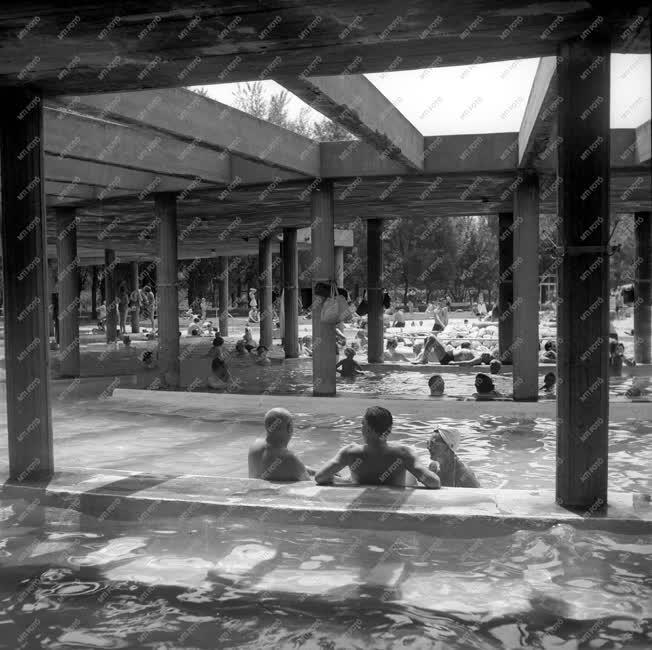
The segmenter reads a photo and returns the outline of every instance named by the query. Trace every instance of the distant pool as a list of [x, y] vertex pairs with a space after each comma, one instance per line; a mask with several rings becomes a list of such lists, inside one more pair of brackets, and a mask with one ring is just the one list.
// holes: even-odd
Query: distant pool
[[542, 531], [497, 531], [498, 537], [456, 539], [397, 531], [339, 530], [216, 517], [149, 518], [144, 522], [111, 523], [71, 511], [0, 501], [0, 645], [11, 649], [46, 648], [315, 648], [333, 650], [415, 648], [449, 648], [456, 650], [510, 648], [650, 648], [652, 639], [652, 536], [631, 536], [557, 525]]

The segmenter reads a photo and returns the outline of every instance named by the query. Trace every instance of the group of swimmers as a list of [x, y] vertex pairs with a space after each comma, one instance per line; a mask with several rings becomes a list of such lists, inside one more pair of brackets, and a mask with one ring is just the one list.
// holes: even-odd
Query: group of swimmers
[[343, 469], [348, 468], [353, 484], [399, 486], [414, 485], [416, 480], [427, 488], [436, 489], [443, 487], [481, 487], [473, 472], [465, 465], [455, 452], [455, 440], [453, 435], [436, 429], [426, 444], [431, 460], [427, 467], [420, 461], [413, 449], [406, 446], [388, 442], [394, 421], [391, 412], [384, 407], [375, 406], [367, 409], [362, 420], [362, 443], [353, 443], [341, 448], [334, 457], [318, 469], [308, 468], [288, 446], [293, 434], [293, 416], [284, 408], [274, 408], [266, 413], [264, 421], [266, 438], [255, 441], [248, 451], [248, 463], [249, 477], [273, 481], [300, 481], [313, 480], [320, 485], [331, 485]]

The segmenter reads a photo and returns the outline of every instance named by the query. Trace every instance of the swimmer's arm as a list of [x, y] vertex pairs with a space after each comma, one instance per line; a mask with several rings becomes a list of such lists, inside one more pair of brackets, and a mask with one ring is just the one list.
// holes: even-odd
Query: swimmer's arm
[[338, 369], [342, 366], [344, 359], [340, 360], [336, 365], [336, 369]]
[[310, 471], [294, 453], [288, 450], [287, 454], [284, 458], [284, 460], [287, 464], [289, 472], [289, 476], [294, 480], [304, 481], [312, 479]]
[[404, 456], [405, 468], [420, 482], [426, 487], [432, 489], [439, 489], [441, 486], [441, 482], [438, 475], [431, 470], [423, 466], [411, 450], [407, 449], [406, 448]]
[[325, 464], [315, 475], [316, 484], [323, 485], [331, 484], [335, 475], [349, 465], [348, 460], [348, 454], [349, 448], [345, 447], [338, 452], [336, 456]]

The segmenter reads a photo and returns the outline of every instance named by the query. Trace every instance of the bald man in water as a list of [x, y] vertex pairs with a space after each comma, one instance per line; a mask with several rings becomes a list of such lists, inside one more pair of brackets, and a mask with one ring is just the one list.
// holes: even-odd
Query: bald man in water
[[310, 480], [315, 471], [306, 467], [294, 453], [287, 448], [293, 432], [293, 421], [290, 412], [282, 408], [273, 408], [266, 413], [264, 422], [266, 431], [266, 440], [257, 439], [249, 449], [248, 458], [249, 478], [257, 478], [272, 481], [295, 481]]

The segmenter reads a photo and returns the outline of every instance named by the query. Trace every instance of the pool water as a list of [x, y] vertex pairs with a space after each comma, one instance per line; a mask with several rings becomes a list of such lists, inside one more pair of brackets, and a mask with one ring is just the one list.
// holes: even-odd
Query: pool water
[[[441, 373], [446, 385], [446, 393], [451, 396], [468, 398], [475, 392], [474, 379], [478, 372], [489, 374], [489, 366], [477, 366], [466, 368], [460, 372], [447, 372], [438, 364], [418, 366], [406, 364], [397, 369], [374, 369], [353, 379], [337, 378], [337, 389], [339, 393], [415, 398], [429, 396], [428, 380], [431, 375]], [[228, 362], [234, 383], [227, 390], [232, 393], [258, 394], [263, 393], [288, 394], [312, 394], [312, 363], [311, 359], [275, 360], [268, 366], [259, 366], [252, 361], [233, 358]], [[206, 387], [206, 379], [210, 372], [210, 363], [208, 359], [190, 358], [181, 363], [181, 386], [197, 391], [211, 390]], [[609, 391], [610, 399], [624, 400], [625, 391], [632, 386], [633, 377], [612, 377], [609, 381]], [[491, 375], [497, 390], [507, 396], [512, 395], [513, 387], [511, 371], [504, 374]], [[151, 377], [142, 377], [138, 383], [143, 387], [150, 385], [156, 376], [153, 372]], [[546, 372], [556, 372], [555, 365], [539, 375], [539, 386], [543, 386], [543, 379]], [[365, 368], [365, 362], [361, 361], [361, 366]]]
[[565, 524], [538, 531], [496, 529], [493, 537], [460, 539], [393, 531], [340, 530], [220, 517], [184, 517], [119, 523], [82, 515], [70, 509], [42, 508], [26, 502], [0, 502], [0, 647], [7, 648], [306, 648], [335, 649], [370, 648], [649, 648], [652, 644], [652, 537], [576, 530]]
[[[215, 395], [215, 409], [185, 408], [182, 394], [170, 415], [155, 410], [139, 412], [121, 410], [120, 399], [114, 399], [98, 404], [97, 399], [71, 404], [55, 400], [54, 436], [55, 461], [58, 468], [91, 467], [160, 473], [247, 477], [247, 450], [255, 439], [265, 435], [261, 412], [252, 396], [252, 413], [221, 405], [219, 395]], [[525, 418], [470, 414], [465, 418], [439, 416], [446, 410], [434, 409], [432, 417], [417, 419], [410, 411], [410, 403], [399, 400], [385, 404], [393, 412], [394, 422], [391, 440], [412, 446], [424, 461], [429, 461], [425, 442], [436, 427], [450, 428], [460, 433], [459, 455], [473, 470], [484, 487], [516, 489], [554, 489], [556, 429], [554, 418]], [[631, 419], [609, 423], [609, 490], [652, 492], [652, 421]], [[344, 445], [361, 441], [361, 420], [364, 408], [354, 417], [338, 415], [316, 416], [310, 412], [310, 400], [298, 400], [291, 408], [295, 418], [294, 437], [289, 445], [309, 467], [320, 467]], [[0, 439], [0, 469], [6, 465], [6, 439]]]

